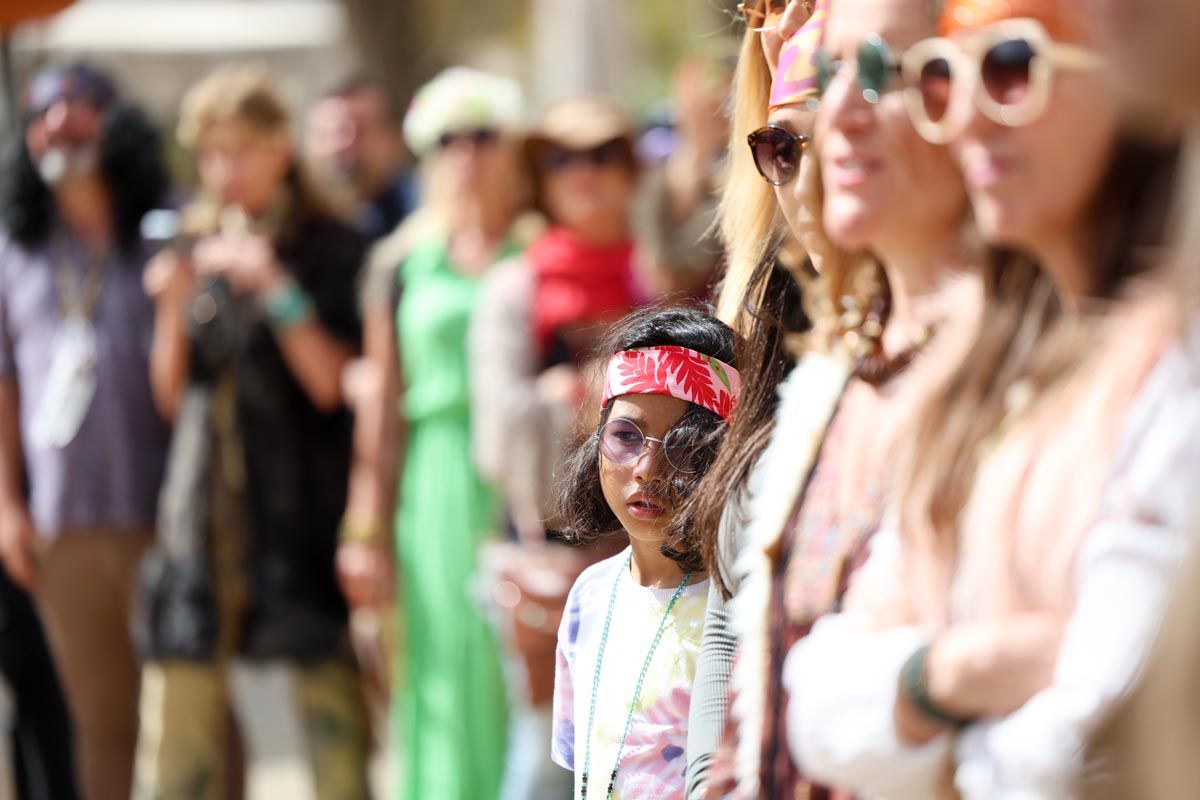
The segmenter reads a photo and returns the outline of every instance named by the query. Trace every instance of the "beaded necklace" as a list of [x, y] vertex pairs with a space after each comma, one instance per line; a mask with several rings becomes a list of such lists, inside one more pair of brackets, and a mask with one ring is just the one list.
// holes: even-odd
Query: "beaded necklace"
[[[641, 669], [630, 705], [605, 796], [606, 800], [612, 797], [625, 743], [647, 671], [673, 608], [690, 578], [690, 574], [685, 574], [667, 605]], [[614, 581], [603, 629], [595, 671], [589, 709], [584, 767], [582, 777], [581, 799], [587, 799], [593, 725], [601, 671], [611, 622], [621, 577], [629, 571], [632, 555], [632, 550]]]

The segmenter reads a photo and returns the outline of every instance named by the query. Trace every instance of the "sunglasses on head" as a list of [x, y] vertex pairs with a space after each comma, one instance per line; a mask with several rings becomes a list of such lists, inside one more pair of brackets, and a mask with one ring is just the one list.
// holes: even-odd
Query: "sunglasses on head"
[[797, 173], [803, 152], [811, 144], [811, 137], [804, 135], [797, 135], [777, 126], [768, 125], [753, 132], [747, 137], [748, 142], [755, 165], [762, 177], [774, 186], [781, 186], [793, 180]]
[[776, 29], [779, 25], [788, 4], [788, 0], [746, 0], [738, 3], [737, 8], [745, 20], [747, 29], [754, 32], [763, 32]]
[[611, 166], [625, 166], [629, 160], [629, 154], [626, 142], [621, 139], [614, 139], [592, 148], [578, 150], [555, 145], [548, 145], [543, 148], [538, 160], [544, 171], [549, 172], [560, 171], [574, 165], [581, 164], [599, 168]]
[[482, 127], [477, 129], [445, 132], [438, 137], [437, 147], [442, 150], [448, 149], [457, 144], [470, 144], [476, 147], [488, 146], [498, 141], [500, 132], [492, 128]]
[[[857, 78], [862, 97], [869, 103], [877, 104], [885, 93], [893, 88], [894, 79], [899, 78], [901, 71], [900, 60], [883, 38], [876, 34], [869, 34], [857, 48], [856, 57]], [[818, 89], [823, 96], [845, 63], [842, 59], [836, 59], [828, 49], [821, 47], [816, 52]]]
[[700, 445], [695, 434], [683, 428], [673, 428], [661, 439], [645, 435], [634, 421], [624, 418], [614, 418], [604, 423], [598, 431], [599, 446], [603, 455], [614, 464], [627, 465], [635, 463], [642, 455], [651, 441], [657, 444], [671, 469], [683, 474], [694, 474], [698, 469], [696, 455]]
[[962, 132], [969, 119], [969, 106], [972, 102], [988, 118], [1002, 125], [1019, 126], [1031, 123], [1044, 112], [1049, 97], [1052, 78], [1057, 68], [1086, 69], [1100, 65], [1100, 56], [1085, 47], [1055, 42], [1040, 22], [1029, 18], [1004, 21], [984, 28], [963, 41], [940, 38], [927, 39], [910, 48], [902, 60], [906, 105], [915, 126], [924, 139], [942, 145]]

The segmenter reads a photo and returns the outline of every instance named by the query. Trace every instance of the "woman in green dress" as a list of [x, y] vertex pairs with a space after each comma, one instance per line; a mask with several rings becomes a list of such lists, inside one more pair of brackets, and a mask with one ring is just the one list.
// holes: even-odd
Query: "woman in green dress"
[[506, 746], [505, 694], [498, 641], [471, 594], [479, 546], [501, 529], [500, 504], [476, 473], [472, 459], [466, 334], [482, 277], [491, 265], [517, 251], [511, 230], [522, 196], [512, 135], [520, 115], [520, 92], [510, 81], [458, 67], [442, 73], [418, 93], [404, 123], [409, 146], [423, 158], [426, 192], [425, 208], [377, 248], [364, 309], [366, 363], [353, 382], [359, 398], [356, 465], [339, 558], [339, 573], [353, 607], [376, 607], [384, 596], [387, 530], [394, 525], [396, 607], [405, 642], [397, 649], [392, 711], [392, 745], [398, 749], [397, 796], [403, 800], [495, 800], [499, 792]]

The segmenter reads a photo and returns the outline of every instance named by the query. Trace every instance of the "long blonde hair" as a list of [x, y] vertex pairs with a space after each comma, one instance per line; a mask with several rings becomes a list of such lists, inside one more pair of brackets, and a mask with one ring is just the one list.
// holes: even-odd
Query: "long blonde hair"
[[744, 36], [734, 77], [734, 88], [727, 175], [719, 208], [718, 224], [726, 255], [726, 270], [716, 305], [717, 316], [745, 337], [749, 323], [741, 313], [744, 305], [758, 306], [767, 281], [752, 285], [752, 278], [782, 237], [782, 228], [774, 192], [758, 173], [746, 143], [749, 134], [767, 123], [771, 76], [761, 46], [759, 33], [747, 29]]
[[[847, 329], [842, 297], [851, 297], [863, 304], [873, 285], [859, 278], [875, 273], [854, 268], [862, 263], [825, 242], [817, 224], [812, 241], [820, 246], [824, 276], [814, 274], [808, 259], [784, 223], [773, 188], [759, 175], [746, 142], [748, 134], [767, 123], [771, 77], [757, 31], [745, 32], [734, 82], [734, 99], [726, 181], [720, 205], [718, 223], [726, 254], [726, 271], [717, 300], [717, 315], [738, 333], [738, 357], [745, 388], [723, 446], [701, 485], [675, 516], [678, 527], [699, 530], [705, 562], [723, 592], [727, 593], [718, 532], [730, 498], [737, 497], [774, 430], [777, 388], [797, 355], [804, 349], [828, 350], [838, 345], [837, 337]], [[802, 170], [814, 218], [820, 221], [820, 173], [816, 168]], [[801, 334], [806, 322], [811, 324], [811, 331]]]
[[815, 158], [820, 142], [803, 157], [813, 159], [813, 168], [803, 171], [812, 217], [818, 222], [810, 238], [819, 245], [822, 268], [819, 276], [811, 268], [809, 257], [790, 234], [780, 213], [774, 190], [759, 174], [746, 141], [750, 133], [767, 124], [772, 78], [758, 31], [745, 31], [734, 79], [734, 98], [726, 180], [719, 208], [718, 224], [726, 255], [726, 267], [716, 304], [716, 314], [742, 337], [752, 338], [759, 320], [755, 310], [761, 308], [776, 258], [786, 264], [803, 290], [805, 309], [813, 326], [810, 336], [795, 339], [798, 349], [826, 350], [837, 345], [837, 338], [854, 331], [862, 322], [846, 312], [846, 306], [864, 307], [886, 279], [873, 259], [848, 253], [828, 242], [819, 225], [823, 203], [820, 172]]

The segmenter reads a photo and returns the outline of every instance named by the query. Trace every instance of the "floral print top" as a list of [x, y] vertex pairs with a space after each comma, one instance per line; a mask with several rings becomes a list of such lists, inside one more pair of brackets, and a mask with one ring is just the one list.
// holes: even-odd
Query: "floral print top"
[[[587, 743], [588, 720], [595, 670], [601, 669], [590, 748], [590, 796], [603, 797], [612, 771], [640, 672], [675, 588], [652, 589], [636, 584], [625, 567], [629, 549], [584, 570], [571, 590], [559, 632], [553, 709], [552, 760], [575, 773], [575, 798], [580, 798]], [[693, 680], [702, 637], [709, 581], [704, 580], [686, 585], [668, 619], [646, 675], [624, 747], [613, 797], [628, 800], [653, 800], [685, 797], [686, 733]], [[619, 582], [602, 665], [597, 662], [614, 581]]]

